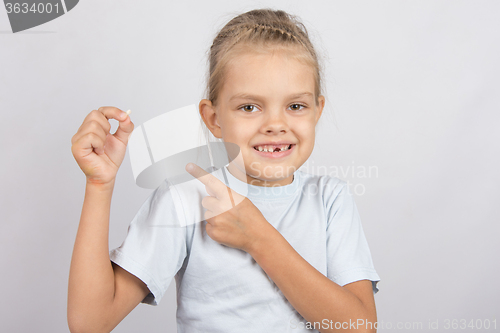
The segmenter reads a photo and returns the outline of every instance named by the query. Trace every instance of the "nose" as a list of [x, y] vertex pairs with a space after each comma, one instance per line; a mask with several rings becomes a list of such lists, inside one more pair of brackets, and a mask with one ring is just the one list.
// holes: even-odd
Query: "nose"
[[263, 129], [265, 133], [270, 134], [277, 134], [282, 132], [284, 133], [288, 131], [288, 125], [285, 113], [277, 109], [267, 111], [267, 115], [264, 119]]

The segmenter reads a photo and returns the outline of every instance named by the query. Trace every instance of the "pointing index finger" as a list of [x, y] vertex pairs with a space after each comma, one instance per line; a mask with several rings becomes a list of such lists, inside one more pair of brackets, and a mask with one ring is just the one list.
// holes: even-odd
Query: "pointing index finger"
[[220, 194], [219, 193], [221, 189], [221, 185], [226, 186], [215, 177], [197, 165], [193, 163], [189, 163], [186, 165], [186, 169], [189, 173], [218, 194]]
[[229, 195], [233, 207], [235, 206], [233, 196], [232, 198], [231, 189], [214, 176], [203, 169], [197, 165], [193, 163], [188, 163], [186, 166], [186, 171], [188, 171], [191, 175], [195, 177], [204, 184], [204, 185], [215, 193], [218, 199], [222, 198], [226, 191]]

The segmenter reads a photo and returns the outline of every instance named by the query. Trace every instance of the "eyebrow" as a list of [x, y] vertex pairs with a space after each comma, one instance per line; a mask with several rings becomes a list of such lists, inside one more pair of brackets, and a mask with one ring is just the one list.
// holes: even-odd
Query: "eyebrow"
[[[248, 94], [242, 93], [241, 94], [237, 94], [231, 97], [229, 100], [230, 101], [237, 99], [243, 99], [254, 100], [258, 101], [263, 99], [262, 97]], [[301, 92], [303, 93], [299, 93], [288, 96], [288, 99], [296, 99], [304, 96], [308, 96], [313, 97], [313, 94], [310, 92]]]

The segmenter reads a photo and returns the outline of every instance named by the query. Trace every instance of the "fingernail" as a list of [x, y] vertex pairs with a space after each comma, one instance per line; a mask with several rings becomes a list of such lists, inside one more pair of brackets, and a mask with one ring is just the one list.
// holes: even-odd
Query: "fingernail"
[[187, 165], [187, 169], [188, 171], [192, 171], [194, 168], [192, 163], [188, 163]]

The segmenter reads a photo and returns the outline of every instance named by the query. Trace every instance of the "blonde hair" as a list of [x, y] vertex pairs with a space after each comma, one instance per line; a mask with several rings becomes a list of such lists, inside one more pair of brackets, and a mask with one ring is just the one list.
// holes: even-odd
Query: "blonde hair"
[[228, 62], [238, 53], [247, 50], [249, 46], [259, 46], [263, 49], [293, 48], [301, 50], [294, 55], [301, 60], [311, 65], [314, 71], [315, 85], [315, 97], [316, 103], [321, 93], [321, 80], [320, 67], [316, 52], [309, 38], [306, 28], [296, 17], [281, 10], [263, 9], [256, 9], [236, 16], [223, 27], [216, 36], [210, 49], [209, 58], [209, 72], [207, 86], [208, 99], [215, 105], [223, 83], [223, 79]]

